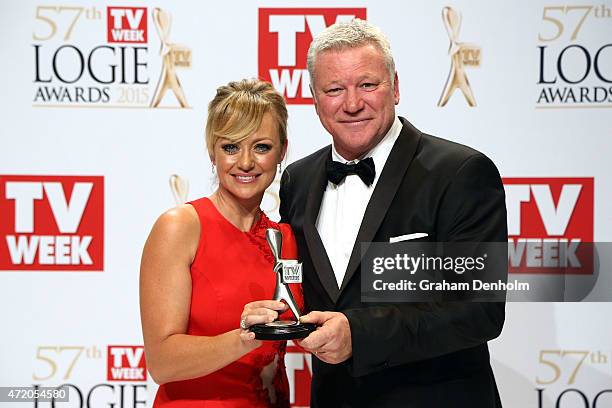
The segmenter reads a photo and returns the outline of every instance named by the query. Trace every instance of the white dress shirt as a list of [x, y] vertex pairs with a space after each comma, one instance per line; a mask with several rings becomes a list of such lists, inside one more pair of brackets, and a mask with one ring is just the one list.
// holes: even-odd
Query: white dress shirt
[[[341, 286], [365, 211], [392, 148], [400, 134], [402, 127], [400, 120], [397, 116], [390, 129], [381, 141], [370, 151], [364, 155], [361, 159], [372, 157], [375, 165], [376, 174], [372, 185], [368, 187], [356, 174], [348, 175], [338, 186], [328, 181], [322, 200], [317, 220], [316, 227], [324, 245], [339, 287]], [[349, 161], [340, 156], [332, 144], [332, 160], [347, 164], [360, 161]]]

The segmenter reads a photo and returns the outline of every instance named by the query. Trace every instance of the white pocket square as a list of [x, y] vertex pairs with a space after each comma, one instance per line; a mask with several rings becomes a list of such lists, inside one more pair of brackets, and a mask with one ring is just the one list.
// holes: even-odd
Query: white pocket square
[[427, 237], [429, 235], [426, 233], [414, 233], [410, 234], [393, 237], [389, 238], [389, 243], [393, 243], [411, 240], [423, 238]]

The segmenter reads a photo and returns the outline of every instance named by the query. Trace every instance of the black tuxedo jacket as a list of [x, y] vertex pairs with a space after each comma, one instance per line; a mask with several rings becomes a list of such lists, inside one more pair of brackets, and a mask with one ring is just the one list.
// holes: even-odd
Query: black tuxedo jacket
[[330, 145], [290, 165], [283, 174], [281, 185], [281, 221], [290, 223], [296, 235], [300, 258], [303, 263], [303, 287], [306, 310], [339, 311], [347, 316], [350, 324], [353, 350], [353, 356], [344, 363], [333, 365], [322, 362], [313, 356], [312, 407], [497, 407], [501, 405], [490, 363], [487, 342], [500, 334], [504, 320], [504, 304], [463, 302], [426, 304], [400, 303], [361, 303], [360, 268], [360, 242], [389, 242], [390, 237], [419, 232], [429, 233], [428, 241], [507, 242], [507, 225], [504, 190], [497, 168], [486, 156], [468, 147], [422, 133], [401, 117], [403, 128], [382, 171], [363, 218], [356, 241], [342, 285], [338, 288], [332, 268], [315, 225], [326, 184], [325, 162], [332, 159]]

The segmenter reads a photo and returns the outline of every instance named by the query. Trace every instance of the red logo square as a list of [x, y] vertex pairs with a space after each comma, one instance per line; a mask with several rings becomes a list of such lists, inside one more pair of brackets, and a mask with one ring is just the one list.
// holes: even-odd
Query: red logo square
[[287, 372], [290, 388], [290, 403], [292, 407], [310, 407], [310, 390], [312, 374], [312, 356], [307, 352], [290, 341], [287, 345], [285, 359]]
[[147, 21], [147, 8], [143, 7], [107, 7], [107, 43], [147, 43]]
[[509, 265], [509, 273], [580, 274], [593, 274], [594, 203], [594, 178], [503, 178], [508, 215]]
[[144, 346], [116, 345], [109, 345], [107, 348], [107, 381], [130, 381], [134, 382], [147, 380], [147, 374], [144, 350]]
[[104, 179], [100, 176], [44, 176], [0, 175], [0, 212], [2, 219], [0, 226], [0, 271], [49, 271], [53, 270], [70, 271], [102, 271], [104, 263]]
[[307, 52], [313, 37], [319, 34], [322, 30], [338, 21], [349, 21], [355, 18], [366, 19], [366, 8], [259, 8], [258, 68], [258, 78], [271, 82], [277, 91], [284, 95], [288, 104], [313, 104], [312, 97], [309, 88], [310, 83], [307, 68]]

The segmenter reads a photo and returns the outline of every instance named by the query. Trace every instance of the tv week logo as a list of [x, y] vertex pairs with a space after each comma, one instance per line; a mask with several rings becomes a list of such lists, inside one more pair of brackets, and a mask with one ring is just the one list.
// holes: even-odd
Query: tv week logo
[[349, 21], [355, 18], [366, 19], [366, 8], [259, 8], [258, 68], [258, 74], [260, 78], [271, 82], [277, 91], [284, 95], [288, 104], [312, 104], [312, 96], [309, 89], [310, 84], [307, 68], [307, 51], [313, 39], [328, 26], [340, 21]]
[[147, 8], [141, 7], [107, 7], [107, 41], [110, 43], [147, 43]]
[[586, 274], [593, 274], [592, 244], [594, 235], [594, 178], [503, 178], [504, 183], [508, 216], [509, 266], [509, 273]]
[[104, 184], [101, 176], [32, 176], [0, 175], [0, 270], [16, 271], [23, 270], [103, 271]]
[[144, 352], [144, 346], [131, 346], [117, 345], [113, 346], [109, 345], [107, 349], [107, 381], [147, 381], [147, 376]]
[[290, 388], [290, 403], [291, 407], [310, 407], [310, 390], [312, 374], [312, 359], [311, 355], [298, 347], [291, 341], [287, 343], [285, 359], [287, 375]]

